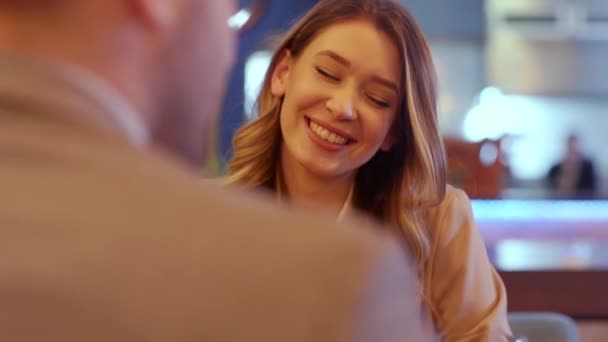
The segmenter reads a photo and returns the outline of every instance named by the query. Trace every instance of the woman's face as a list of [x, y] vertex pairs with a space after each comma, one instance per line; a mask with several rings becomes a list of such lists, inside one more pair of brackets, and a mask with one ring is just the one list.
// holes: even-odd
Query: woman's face
[[280, 125], [284, 141], [282, 148], [283, 162], [295, 162], [314, 174], [323, 178], [349, 175], [372, 158], [379, 149], [389, 150], [392, 144], [389, 132], [395, 117], [401, 94], [399, 87], [402, 70], [398, 50], [389, 37], [366, 21], [352, 21], [333, 25], [320, 32], [297, 57], [286, 52], [273, 71], [271, 89], [272, 95], [284, 97], [280, 115]]

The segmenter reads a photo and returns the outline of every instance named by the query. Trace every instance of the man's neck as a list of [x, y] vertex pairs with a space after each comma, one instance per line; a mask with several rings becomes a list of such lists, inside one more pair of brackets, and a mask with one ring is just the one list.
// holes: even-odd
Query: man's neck
[[[85, 92], [88, 97], [109, 112], [115, 124], [140, 146], [148, 140], [148, 130], [153, 118], [149, 114], [152, 110], [152, 105], [146, 99], [143, 88], [137, 85], [143, 83], [137, 75], [146, 74], [127, 61], [136, 60], [125, 51], [134, 51], [139, 49], [126, 49], [131, 43], [127, 35], [120, 35], [114, 31], [94, 30], [94, 35], [72, 35], [73, 31], [78, 29], [76, 18], [72, 21], [54, 20], [58, 18], [37, 10], [31, 13], [24, 10], [21, 16], [11, 12], [0, 16], [0, 50], [2, 54], [45, 69], [45, 72], [52, 72], [63, 81], [71, 83], [75, 88]], [[91, 41], [95, 41], [99, 49], [83, 48]], [[82, 30], [87, 31], [88, 27], [82, 26]], [[66, 40], [65, 36], [70, 36], [71, 40]]]
[[281, 162], [281, 170], [286, 188], [285, 191], [291, 202], [298, 206], [319, 208], [337, 215], [341, 212], [346, 203], [350, 192], [354, 183], [354, 173], [348, 175], [332, 177], [319, 177], [308, 170], [297, 161], [282, 153]]

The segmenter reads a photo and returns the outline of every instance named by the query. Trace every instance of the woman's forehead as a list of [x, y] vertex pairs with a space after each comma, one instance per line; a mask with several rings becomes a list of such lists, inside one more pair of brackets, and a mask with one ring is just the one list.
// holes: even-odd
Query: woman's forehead
[[396, 82], [400, 77], [402, 65], [401, 54], [391, 38], [385, 33], [369, 22], [357, 20], [333, 24], [323, 29], [315, 36], [302, 53], [303, 58], [327, 58], [338, 57], [354, 68], [365, 69], [377, 73], [383, 78], [389, 78]]

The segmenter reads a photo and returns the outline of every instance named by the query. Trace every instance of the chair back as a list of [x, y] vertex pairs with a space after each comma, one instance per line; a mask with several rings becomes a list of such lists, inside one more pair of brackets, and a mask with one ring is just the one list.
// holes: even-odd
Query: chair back
[[510, 312], [508, 315], [509, 324], [515, 337], [524, 337], [530, 342], [580, 342], [578, 330], [575, 321], [569, 317], [565, 315], [553, 312]]

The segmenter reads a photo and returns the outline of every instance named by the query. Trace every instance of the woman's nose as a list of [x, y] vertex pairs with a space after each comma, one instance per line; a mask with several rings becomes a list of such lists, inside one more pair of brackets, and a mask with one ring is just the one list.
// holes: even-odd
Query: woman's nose
[[326, 102], [326, 106], [336, 119], [343, 120], [353, 120], [357, 118], [357, 116], [354, 103], [355, 103], [355, 92], [347, 87], [343, 87], [343, 88], [335, 91]]

